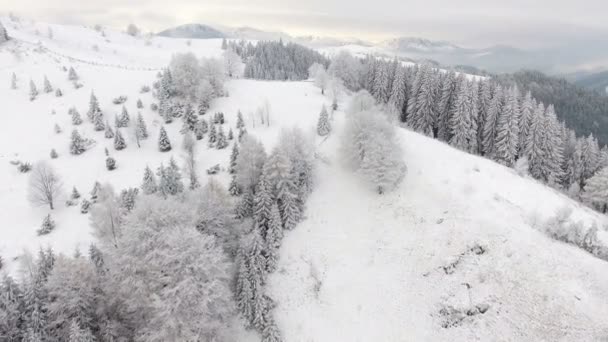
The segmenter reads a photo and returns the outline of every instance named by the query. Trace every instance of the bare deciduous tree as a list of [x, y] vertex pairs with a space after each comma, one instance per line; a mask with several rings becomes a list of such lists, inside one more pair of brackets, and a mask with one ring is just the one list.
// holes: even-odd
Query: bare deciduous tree
[[28, 198], [33, 205], [49, 205], [50, 209], [53, 210], [55, 201], [61, 192], [62, 184], [60, 177], [52, 167], [47, 163], [43, 161], [37, 163], [34, 167], [29, 180]]

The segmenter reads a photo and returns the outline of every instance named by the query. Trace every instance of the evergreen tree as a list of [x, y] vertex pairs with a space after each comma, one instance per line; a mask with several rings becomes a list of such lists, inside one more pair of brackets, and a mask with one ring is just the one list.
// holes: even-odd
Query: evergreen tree
[[55, 96], [58, 97], [62, 97], [63, 95], [63, 94], [60, 88], [56, 88], [55, 92]]
[[389, 89], [390, 83], [390, 79], [388, 67], [387, 63], [380, 62], [376, 70], [376, 75], [375, 75], [371, 93], [376, 98], [378, 102], [385, 103], [387, 102], [391, 94]]
[[122, 135], [120, 129], [117, 128], [114, 139], [114, 146], [115, 150], [121, 150], [127, 147], [126, 144], [125, 140]]
[[58, 154], [54, 148], [52, 150], [51, 148], [50, 156], [53, 160], [54, 159], [58, 158]]
[[545, 122], [547, 138], [545, 148], [545, 155], [546, 173], [545, 178], [549, 185], [555, 186], [561, 183], [564, 175], [563, 175], [561, 167], [563, 162], [563, 158], [564, 142], [559, 124], [553, 105], [548, 105], [545, 115]]
[[230, 159], [229, 172], [231, 173], [235, 173], [236, 171], [236, 163], [239, 152], [239, 149], [238, 144], [236, 141], [233, 145], [232, 151], [231, 152]]
[[71, 136], [70, 150], [71, 154], [77, 155], [81, 154], [86, 150], [85, 146], [85, 142], [77, 130], [73, 130]]
[[17, 90], [17, 78], [15, 73], [12, 73], [11, 80], [11, 89], [15, 90], [16, 88]]
[[0, 284], [0, 317], [2, 317], [2, 321], [0, 323], [0, 336], [3, 336], [3, 339], [7, 341], [20, 341], [23, 339], [24, 331], [22, 330], [24, 303], [23, 298], [24, 294], [19, 285], [15, 282], [13, 278], [8, 275], [4, 275], [2, 281]]
[[183, 192], [184, 188], [183, 181], [182, 183], [180, 169], [172, 156], [170, 160], [169, 166], [165, 168], [162, 163], [157, 172], [157, 176], [159, 177], [159, 183], [158, 190], [161, 195], [165, 198], [170, 195], [175, 195], [179, 193]]
[[587, 180], [583, 190], [583, 199], [588, 203], [593, 206], [602, 213], [606, 213], [608, 210], [608, 168], [604, 168], [599, 171], [592, 177]]
[[237, 120], [236, 127], [239, 131], [245, 128], [245, 124], [243, 118], [242, 112], [239, 110], [237, 113]]
[[187, 104], [184, 111], [183, 120], [183, 130], [186, 130], [195, 131], [196, 128], [198, 123], [198, 118], [194, 110], [190, 104]]
[[217, 140], [216, 147], [218, 149], [223, 149], [227, 147], [228, 145], [228, 143], [225, 135], [223, 130], [223, 126], [219, 125], [217, 136]]
[[236, 176], [234, 174], [231, 179], [231, 181], [229, 185], [229, 191], [230, 195], [235, 196], [236, 196], [240, 195], [242, 191], [241, 190], [236, 180]]
[[482, 150], [485, 156], [491, 157], [494, 155], [495, 149], [496, 132], [497, 130], [499, 116], [501, 116], [504, 98], [504, 94], [501, 86], [497, 85], [494, 91], [494, 93], [487, 112], [484, 124], [482, 138], [483, 143]]
[[521, 106], [521, 115], [519, 121], [519, 145], [518, 143], [519, 151], [519, 156], [525, 155], [525, 148], [528, 138], [532, 124], [532, 120], [534, 112], [535, 106], [534, 100], [532, 98], [531, 92], [528, 91], [526, 94]]
[[90, 98], [89, 105], [89, 109], [87, 113], [87, 116], [90, 121], [94, 123], [95, 119], [101, 111], [98, 101], [94, 93], [92, 91]]
[[202, 140], [204, 137], [204, 135], [208, 129], [207, 124], [205, 120], [199, 120], [196, 126], [195, 125], [194, 133], [197, 140]]
[[44, 81], [43, 83], [44, 87], [44, 91], [45, 93], [49, 93], [53, 91], [53, 88], [46, 75], [44, 77]]
[[139, 140], [144, 140], [148, 138], [149, 136], [147, 129], [147, 126], [141, 113], [138, 113], [138, 115], [136, 121], [136, 135]]
[[391, 89], [391, 94], [388, 101], [390, 107], [394, 110], [398, 117], [400, 122], [405, 122], [406, 116], [406, 110], [408, 90], [407, 69], [401, 66], [397, 68], [395, 77], [394, 78]]
[[[244, 219], [253, 215], [253, 190], [245, 188], [237, 182], [237, 187], [243, 194], [237, 204], [235, 208], [235, 215], [237, 219]], [[238, 182], [238, 177], [237, 180]]]
[[103, 131], [105, 130], [104, 117], [102, 112], [101, 111], [97, 111], [99, 112], [96, 112], [94, 117], [93, 120], [94, 129], [97, 131]]
[[228, 140], [233, 140], [234, 138], [233, 132], [232, 128], [229, 128], [228, 136]]
[[128, 126], [130, 119], [129, 115], [125, 106], [123, 105], [121, 114], [118, 118], [118, 124], [115, 126], [120, 127], [128, 127]]
[[115, 137], [115, 134], [113, 130], [109, 124], [107, 122], [105, 126], [104, 137], [107, 139], [111, 139]]
[[159, 149], [159, 151], [164, 152], [170, 151], [171, 149], [171, 144], [165, 129], [161, 126], [158, 143]]
[[267, 270], [269, 272], [273, 272], [276, 270], [279, 256], [279, 250], [283, 236], [283, 231], [279, 209], [277, 203], [273, 202], [271, 205], [270, 211], [266, 225], [266, 232], [265, 236], [266, 246]]
[[143, 109], [144, 107], [143, 103], [141, 99], [138, 99], [136, 105], [137, 108], [139, 109]]
[[451, 138], [450, 121], [452, 110], [455, 106], [456, 101], [459, 89], [459, 85], [463, 84], [461, 77], [457, 78], [455, 72], [451, 71], [444, 80], [438, 105], [437, 122], [437, 136], [440, 140], [448, 142]]
[[79, 80], [79, 77], [76, 72], [74, 68], [70, 66], [68, 74], [68, 80], [72, 81], [76, 81]]
[[94, 342], [95, 338], [89, 329], [82, 329], [79, 325], [76, 319], [73, 319], [70, 326], [69, 333], [69, 337], [68, 342]]
[[157, 192], [158, 188], [156, 178], [149, 166], [146, 166], [145, 170], [144, 171], [143, 181], [141, 187], [142, 190], [144, 194], [149, 195]]
[[477, 134], [476, 117], [477, 113], [476, 90], [475, 82], [470, 82], [463, 77], [462, 82], [458, 88], [458, 92], [456, 100], [453, 107], [450, 119], [451, 135], [450, 144], [462, 150], [472, 153], [477, 152]]
[[317, 132], [320, 136], [324, 136], [328, 135], [331, 131], [331, 127], [329, 121], [329, 116], [325, 106], [323, 104], [321, 111], [318, 121], [317, 126]]
[[35, 84], [34, 84], [33, 80], [30, 80], [30, 101], [34, 101], [38, 95], [38, 91]]
[[91, 202], [86, 199], [83, 199], [82, 204], [81, 202], [81, 207], [80, 212], [83, 214], [87, 214], [90, 208], [91, 204]]
[[43, 220], [41, 227], [37, 232], [38, 235], [44, 235], [48, 234], [53, 231], [55, 227], [55, 223], [52, 219], [49, 213]]
[[266, 232], [268, 228], [268, 222], [270, 217], [272, 206], [274, 202], [273, 197], [271, 186], [267, 180], [265, 175], [263, 174], [260, 179], [257, 185], [254, 197], [253, 210], [253, 214], [255, 222], [257, 225], [261, 235], [264, 239], [266, 236]]
[[420, 78], [418, 82], [420, 82], [419, 90], [416, 95], [416, 100], [415, 100], [411, 111], [408, 110], [408, 119], [410, 127], [416, 131], [431, 137], [435, 136], [433, 130], [436, 124], [435, 99], [434, 97], [435, 93], [435, 82], [434, 75], [430, 66], [425, 65], [419, 70]]
[[510, 167], [514, 165], [517, 154], [519, 138], [519, 125], [518, 120], [520, 116], [520, 111], [517, 88], [514, 87], [509, 90], [505, 99], [505, 105], [498, 119], [496, 131], [495, 148], [494, 158], [497, 162]]
[[70, 110], [70, 113], [72, 117], [72, 124], [74, 125], [78, 125], [82, 124], [82, 119], [79, 113], [76, 109], [72, 107]]
[[216, 129], [215, 125], [211, 122], [209, 124], [210, 128], [209, 130], [208, 145], [209, 147], [213, 147], [215, 144], [217, 140], [217, 136]]
[[106, 159], [106, 167], [108, 171], [111, 171], [115, 169], [116, 167], [116, 161], [113, 157], [109, 156], [107, 156]]

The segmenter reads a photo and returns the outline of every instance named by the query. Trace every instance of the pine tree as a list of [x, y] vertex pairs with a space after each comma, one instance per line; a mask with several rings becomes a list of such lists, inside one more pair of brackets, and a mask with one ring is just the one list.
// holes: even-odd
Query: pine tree
[[234, 138], [233, 132], [232, 128], [229, 128], [228, 136], [228, 140], [233, 140]]
[[242, 193], [243, 194], [237, 204], [235, 208], [235, 217], [238, 219], [242, 219], [253, 216], [253, 192], [251, 189], [243, 188], [240, 184], [236, 183]]
[[223, 50], [227, 50], [228, 47], [226, 38], [223, 38], [222, 41], [221, 49]]
[[238, 258], [238, 268], [236, 282], [236, 299], [237, 307], [239, 311], [248, 324], [253, 320], [253, 310], [252, 306], [253, 298], [253, 294], [251, 286], [249, 270], [250, 268], [248, 259], [244, 252], [241, 252]]
[[116, 161], [113, 157], [109, 156], [107, 156], [105, 161], [107, 170], [111, 171], [115, 169], [116, 167]]
[[73, 130], [71, 135], [70, 152], [72, 154], [77, 155], [81, 154], [86, 150], [85, 145], [85, 143], [83, 139], [77, 130]]
[[267, 180], [265, 175], [262, 175], [257, 185], [254, 197], [253, 206], [253, 216], [262, 237], [265, 238], [272, 207], [274, 202], [273, 197], [271, 186]]
[[325, 106], [323, 104], [321, 111], [318, 121], [317, 126], [317, 132], [320, 136], [324, 136], [328, 135], [331, 131], [331, 127], [329, 121], [329, 116]]
[[236, 180], [236, 176], [234, 174], [231, 179], [231, 181], [229, 185], [229, 191], [230, 195], [235, 196], [237, 196], [241, 194], [242, 192]]
[[483, 143], [482, 150], [484, 154], [489, 157], [493, 157], [495, 150], [495, 142], [499, 116], [501, 116], [504, 98], [504, 94], [500, 85], [497, 85], [496, 87], [486, 115], [483, 130]]
[[245, 128], [245, 124], [243, 118], [242, 112], [239, 110], [237, 113], [237, 119], [236, 128], [239, 130], [241, 130]]
[[505, 99], [505, 105], [498, 119], [495, 143], [495, 149], [494, 158], [497, 162], [510, 167], [514, 165], [517, 154], [519, 138], [519, 125], [518, 120], [520, 116], [520, 111], [518, 99], [518, 93], [517, 88], [514, 87], [509, 90]]
[[198, 123], [198, 118], [194, 110], [190, 104], [187, 104], [184, 111], [183, 120], [183, 130], [186, 130], [195, 131], [196, 127]]
[[463, 84], [462, 78], [457, 78], [455, 72], [451, 71], [444, 80], [438, 105], [437, 122], [437, 136], [440, 140], [448, 142], [451, 138], [450, 121], [453, 107], [454, 108], [459, 89], [459, 85]]
[[80, 198], [81, 196], [77, 189], [75, 188], [77, 187], [73, 187], [72, 193], [71, 193], [70, 197], [72, 200], [76, 200]]
[[389, 72], [387, 63], [380, 62], [376, 70], [376, 74], [374, 78], [374, 82], [372, 86], [372, 90], [371, 92], [377, 100], [379, 102], [384, 103], [388, 101], [390, 94], [390, 88], [389, 90], [390, 83]]
[[147, 126], [141, 113], [138, 113], [138, 115], [136, 121], [136, 135], [139, 140], [144, 140], [148, 138], [149, 136], [147, 129]]
[[149, 166], [146, 166], [145, 170], [144, 171], [143, 181], [141, 187], [142, 190], [144, 194], [149, 195], [157, 192], [158, 188], [156, 178]]
[[38, 91], [35, 84], [34, 84], [33, 80], [30, 80], [30, 101], [34, 101], [38, 95]]
[[598, 210], [603, 213], [606, 213], [608, 210], [608, 168], [604, 168], [599, 171], [592, 177], [587, 180], [583, 190], [583, 199], [588, 203], [592, 205]]
[[125, 140], [122, 135], [121, 131], [117, 128], [114, 139], [114, 148], [119, 151], [122, 150], [127, 147], [126, 144]]
[[528, 91], [522, 103], [521, 108], [521, 114], [519, 122], [519, 156], [525, 155], [525, 148], [531, 128], [533, 115], [535, 107], [535, 104], [530, 91]]
[[51, 148], [50, 156], [53, 160], [54, 159], [58, 158], [58, 154], [54, 148], [52, 150]]
[[136, 105], [137, 108], [139, 109], [143, 109], [144, 107], [143, 103], [141, 99], [138, 99]]
[[431, 137], [435, 136], [433, 130], [436, 124], [435, 99], [434, 97], [435, 93], [435, 82], [434, 75], [430, 66], [426, 65], [420, 69], [420, 88], [412, 110], [408, 112], [408, 119], [410, 127], [416, 131]]
[[545, 178], [549, 185], [556, 186], [562, 182], [564, 175], [561, 168], [563, 161], [564, 142], [559, 124], [553, 105], [549, 105], [545, 113], [546, 130], [547, 138], [545, 148], [545, 167], [546, 173], [544, 178]]
[[274, 272], [276, 269], [279, 257], [279, 250], [283, 236], [283, 231], [279, 209], [277, 203], [273, 201], [271, 205], [270, 211], [266, 225], [266, 232], [265, 236], [266, 246], [267, 268], [267, 272]]
[[92, 91], [90, 98], [89, 105], [89, 109], [87, 113], [88, 120], [94, 123], [96, 116], [98, 116], [98, 113], [101, 113], [101, 109], [100, 109], [98, 101], [94, 93]]
[[161, 126], [158, 143], [159, 149], [159, 151], [164, 152], [170, 151], [171, 149], [171, 144], [165, 129]]
[[118, 118], [118, 121], [116, 127], [128, 127], [130, 120], [130, 118], [127, 110], [125, 106], [123, 105], [121, 114]]
[[475, 87], [475, 83], [467, 81], [464, 77], [458, 89], [457, 99], [455, 100], [450, 119], [451, 135], [450, 144], [460, 149], [471, 153], [475, 153], [477, 149], [477, 129], [476, 122], [477, 108]]
[[162, 163], [157, 172], [157, 176], [159, 177], [159, 183], [158, 190], [161, 195], [165, 198], [170, 195], [175, 195], [184, 191], [184, 186], [181, 179], [181, 175], [180, 170], [172, 156], [170, 160], [169, 166], [165, 168]]
[[45, 93], [49, 93], [53, 91], [53, 88], [46, 75], [44, 77], [44, 81], [43, 83], [44, 87], [44, 91]]
[[16, 88], [17, 90], [17, 78], [15, 73], [12, 73], [11, 80], [11, 89], [15, 90]]
[[107, 122], [105, 126], [104, 137], [107, 139], [111, 139], [115, 137], [115, 134], [111, 127]]
[[78, 125], [82, 124], [82, 119], [79, 113], [76, 109], [72, 107], [70, 110], [70, 113], [72, 117], [72, 124], [74, 125]]
[[70, 66], [68, 74], [68, 80], [72, 81], [76, 81], [79, 80], [79, 77], [76, 72], [74, 68]]
[[238, 144], [236, 141], [233, 145], [233, 146], [230, 157], [230, 161], [229, 172], [232, 174], [236, 172], [236, 163], [239, 152], [239, 149]]
[[38, 235], [44, 235], [48, 234], [53, 231], [55, 227], [55, 223], [52, 219], [49, 213], [43, 220], [41, 227], [37, 232]]
[[391, 94], [388, 101], [389, 104], [398, 116], [400, 122], [405, 122], [406, 116], [407, 95], [408, 91], [407, 86], [407, 72], [406, 68], [401, 66], [397, 68], [397, 72], [394, 78], [391, 89]]
[[69, 338], [68, 342], [94, 342], [95, 340], [94, 336], [88, 328], [82, 329], [75, 318], [73, 319], [70, 326], [69, 333]]
[[102, 112], [100, 111], [96, 112], [93, 118], [93, 123], [95, 131], [103, 131], [105, 130], [104, 117]]
[[228, 143], [225, 135], [223, 130], [223, 126], [219, 125], [217, 136], [217, 140], [216, 147], [218, 149], [223, 149], [227, 147], [228, 145]]
[[63, 95], [63, 94], [60, 88], [56, 88], [55, 92], [55, 96], [58, 97], [62, 97]]
[[213, 147], [215, 144], [217, 140], [216, 128], [214, 124], [211, 121], [209, 124], [210, 128], [209, 130], [208, 145], [209, 147]]
[[196, 126], [195, 125], [194, 133], [197, 140], [202, 140], [204, 137], [204, 135], [208, 129], [207, 124], [205, 120], [199, 120]]

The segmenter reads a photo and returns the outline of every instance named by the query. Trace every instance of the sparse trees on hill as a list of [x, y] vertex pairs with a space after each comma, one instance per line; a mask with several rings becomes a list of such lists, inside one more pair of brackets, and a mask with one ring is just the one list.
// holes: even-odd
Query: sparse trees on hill
[[60, 177], [50, 165], [43, 161], [42, 161], [35, 164], [29, 179], [28, 190], [28, 197], [31, 203], [35, 205], [49, 205], [50, 210], [53, 210], [56, 201], [62, 190], [62, 183]]

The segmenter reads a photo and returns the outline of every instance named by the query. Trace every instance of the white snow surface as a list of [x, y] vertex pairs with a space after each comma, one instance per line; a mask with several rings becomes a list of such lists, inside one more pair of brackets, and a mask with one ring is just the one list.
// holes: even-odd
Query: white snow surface
[[[346, 114], [339, 110], [332, 115], [334, 130], [327, 141], [315, 136], [318, 151], [316, 187], [307, 204], [304, 220], [283, 241], [278, 271], [271, 275], [267, 292], [277, 303], [275, 318], [286, 341], [598, 341], [608, 336], [608, 264], [575, 247], [550, 239], [539, 230], [543, 222], [565, 206], [573, 209], [573, 219], [606, 225], [605, 217], [534, 181], [490, 161], [458, 151], [442, 143], [400, 128], [398, 133], [409, 172], [398, 190], [379, 196], [356, 176], [342, 167], [338, 153], [341, 130]], [[157, 151], [157, 136], [162, 120], [148, 108], [154, 100], [151, 93], [139, 94], [140, 87], [154, 82], [156, 70], [167, 65], [172, 53], [190, 51], [201, 57], [219, 57], [221, 40], [193, 40], [189, 46], [185, 40], [157, 37], [146, 47], [145, 39], [105, 30], [108, 41], [91, 28], [53, 25], [54, 39], [46, 38], [47, 24], [2, 20], [14, 40], [0, 47], [0, 208], [0, 253], [6, 262], [4, 272], [16, 272], [18, 257], [25, 249], [35, 251], [38, 247], [50, 245], [58, 252], [70, 254], [76, 249], [85, 250], [93, 240], [87, 215], [80, 214], [79, 206], [66, 208], [61, 200], [52, 214], [58, 226], [50, 235], [39, 237], [35, 233], [49, 209], [33, 206], [26, 200], [28, 174], [20, 174], [10, 160], [34, 161], [47, 160], [61, 175], [67, 195], [75, 185], [83, 195], [88, 194], [96, 180], [113, 184], [116, 189], [139, 186], [145, 165], [154, 168], [174, 155], [179, 161], [181, 140], [179, 119], [166, 127], [174, 149], [166, 154]], [[282, 127], [299, 126], [313, 137], [321, 105], [331, 103], [309, 82], [277, 82], [233, 80], [225, 84], [230, 96], [215, 100], [205, 118], [220, 110], [226, 114], [225, 131], [235, 126], [237, 109], [243, 112], [249, 133], [258, 136], [270, 151]], [[139, 150], [126, 130], [127, 150], [114, 151], [112, 139], [105, 139], [86, 119], [90, 91], [94, 90], [110, 123], [122, 108], [110, 102], [119, 95], [128, 95], [127, 108], [133, 122], [137, 113], [136, 100], [141, 97], [145, 107], [143, 113], [151, 135]], [[75, 105], [85, 122], [78, 128], [83, 135], [98, 142], [81, 156], [69, 155], [68, 146], [72, 126], [68, 108]], [[215, 164], [227, 165], [231, 147], [220, 151], [207, 148], [205, 141], [198, 143], [199, 172], [203, 183], [207, 176], [204, 170]], [[440, 310], [448, 305], [461, 310], [487, 303], [486, 313], [467, 317], [454, 327], [443, 328]], [[267, 101], [271, 107], [271, 127], [253, 127], [248, 116]], [[68, 80], [64, 67], [74, 66], [85, 87], [75, 90]], [[42, 93], [43, 75], [64, 92], [63, 97]], [[117, 159], [118, 170], [106, 171], [104, 147]], [[41, 94], [33, 103], [28, 99], [30, 77], [35, 81]], [[17, 74], [19, 89], [9, 90], [11, 73]], [[475, 244], [484, 247], [482, 255], [468, 252]], [[215, 177], [227, 185], [229, 175], [224, 171]], [[60, 154], [58, 160], [48, 157], [52, 147]], [[457, 261], [449, 275], [441, 268]], [[64, 133], [54, 134], [54, 123], [59, 123]], [[240, 340], [256, 340], [248, 334]], [[346, 107], [347, 97], [339, 105]]]

